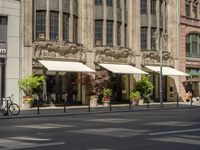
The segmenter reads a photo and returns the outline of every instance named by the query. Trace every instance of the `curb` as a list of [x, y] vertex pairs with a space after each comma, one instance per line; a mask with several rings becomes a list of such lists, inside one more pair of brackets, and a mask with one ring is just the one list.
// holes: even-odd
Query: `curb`
[[182, 109], [200, 108], [200, 106], [187, 106], [183, 107], [171, 107], [155, 108], [149, 108], [141, 109], [121, 110], [113, 110], [93, 112], [92, 111], [90, 112], [86, 112], [70, 113], [65, 112], [67, 113], [62, 112], [64, 113], [50, 114], [38, 114], [23, 116], [6, 116], [0, 117], [0, 120], [7, 119], [19, 119], [36, 118], [52, 117], [61, 116], [70, 116], [81, 115], [85, 115], [102, 114], [110, 113], [125, 112], [133, 112], [150, 111], [156, 111], [165, 110]]

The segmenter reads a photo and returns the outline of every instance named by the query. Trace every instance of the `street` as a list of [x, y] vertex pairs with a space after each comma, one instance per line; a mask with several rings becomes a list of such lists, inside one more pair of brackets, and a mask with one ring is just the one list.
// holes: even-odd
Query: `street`
[[91, 114], [75, 115], [51, 117], [29, 118], [7, 119], [0, 119], [0, 150], [20, 150], [24, 149], [31, 150], [102, 150], [147, 150], [200, 150], [200, 107], [195, 108], [172, 109], [131, 112], [123, 112], [103, 113]]

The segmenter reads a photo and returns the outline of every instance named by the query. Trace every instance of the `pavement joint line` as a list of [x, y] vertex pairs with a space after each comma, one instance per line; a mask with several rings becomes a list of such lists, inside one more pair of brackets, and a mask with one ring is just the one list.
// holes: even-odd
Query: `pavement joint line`
[[65, 112], [67, 113], [62, 112], [64, 113], [50, 114], [37, 114], [35, 113], [34, 115], [16, 116], [12, 116], [0, 117], [0, 121], [2, 119], [15, 119], [32, 118], [37, 118], [48, 117], [65, 116], [81, 115], [85, 115], [100, 114], [112, 113], [123, 112], [132, 112], [149, 111], [157, 111], [161, 110], [178, 109], [187, 109], [196, 108], [200, 108], [200, 106], [186, 106], [182, 107], [171, 107], [155, 108], [149, 108], [137, 109], [127, 110], [129, 109], [125, 110], [114, 110], [108, 111], [110, 110], [105, 111], [91, 112], [93, 111], [89, 112], [85, 112], [71, 113], [69, 113]]
[[154, 136], [159, 135], [166, 135], [171, 134], [182, 133], [191, 132], [200, 131], [200, 128], [195, 128], [197, 129], [191, 129], [181, 130], [167, 131], [161, 132], [149, 133], [148, 135]]

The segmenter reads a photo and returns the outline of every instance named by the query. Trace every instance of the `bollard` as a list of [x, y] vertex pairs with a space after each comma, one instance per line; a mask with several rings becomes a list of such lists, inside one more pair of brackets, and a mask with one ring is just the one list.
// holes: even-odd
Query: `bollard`
[[109, 110], [112, 111], [112, 105], [110, 100], [110, 105]]
[[90, 103], [90, 99], [88, 102], [88, 112], [91, 112]]
[[149, 96], [147, 99], [147, 107], [148, 109], [150, 105], [149, 104]]
[[66, 100], [64, 100], [64, 113], [66, 113]]
[[2, 115], [7, 116], [9, 115], [8, 106], [8, 100], [6, 100], [6, 102], [5, 113]]
[[40, 108], [39, 104], [40, 106], [40, 101], [38, 96], [38, 94], [36, 98], [37, 102], [37, 113], [39, 116], [40, 112]]
[[177, 95], [177, 107], [179, 107], [179, 99]]
[[129, 111], [131, 111], [131, 102], [129, 102]]
[[193, 101], [191, 97], [191, 104], [190, 105], [192, 106]]

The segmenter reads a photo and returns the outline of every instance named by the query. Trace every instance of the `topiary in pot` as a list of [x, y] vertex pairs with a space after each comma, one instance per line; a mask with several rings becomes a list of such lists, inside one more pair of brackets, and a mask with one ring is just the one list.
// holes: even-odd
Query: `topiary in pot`
[[137, 81], [136, 84], [136, 90], [140, 92], [142, 97], [146, 96], [150, 96], [153, 92], [153, 84], [148, 77], [144, 76], [140, 79], [142, 80]]

